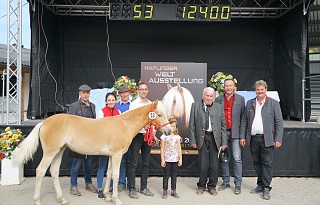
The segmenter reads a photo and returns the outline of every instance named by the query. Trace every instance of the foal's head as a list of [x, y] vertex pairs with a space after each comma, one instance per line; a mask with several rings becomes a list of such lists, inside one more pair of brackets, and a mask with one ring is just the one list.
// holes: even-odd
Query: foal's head
[[169, 135], [171, 133], [172, 129], [169, 122], [168, 121], [166, 114], [164, 105], [161, 103], [162, 102], [157, 100], [153, 102], [153, 108], [152, 112], [156, 113], [155, 114], [155, 116], [150, 116], [150, 114], [149, 113], [149, 118], [156, 118], [153, 120], [151, 120], [151, 124], [155, 126], [157, 130], [158, 130], [165, 134], [165, 135]]

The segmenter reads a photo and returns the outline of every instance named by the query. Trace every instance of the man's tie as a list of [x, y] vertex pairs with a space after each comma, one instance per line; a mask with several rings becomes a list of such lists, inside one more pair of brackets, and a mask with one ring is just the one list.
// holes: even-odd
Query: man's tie
[[209, 115], [210, 117], [209, 110], [209, 106], [206, 106], [206, 113], [205, 111], [206, 118], [206, 122], [205, 129], [208, 130], [209, 128]]

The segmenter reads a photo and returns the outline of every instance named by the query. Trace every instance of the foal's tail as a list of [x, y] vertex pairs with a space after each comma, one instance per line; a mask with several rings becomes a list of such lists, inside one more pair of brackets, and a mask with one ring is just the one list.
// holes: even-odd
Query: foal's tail
[[34, 154], [36, 151], [39, 144], [39, 131], [42, 124], [42, 122], [41, 122], [37, 124], [31, 132], [21, 143], [18, 147], [14, 150], [12, 158], [14, 163], [16, 164], [20, 164], [25, 163], [31, 159], [32, 159]]

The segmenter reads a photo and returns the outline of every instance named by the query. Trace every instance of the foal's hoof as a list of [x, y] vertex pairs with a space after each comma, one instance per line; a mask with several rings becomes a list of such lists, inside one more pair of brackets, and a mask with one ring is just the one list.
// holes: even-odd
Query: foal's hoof
[[118, 205], [122, 205], [122, 203], [119, 198], [117, 198], [115, 204]]
[[106, 202], [112, 202], [112, 199], [110, 195], [107, 195], [105, 199]]
[[66, 201], [65, 202], [61, 202], [62, 205], [70, 205], [70, 203]]

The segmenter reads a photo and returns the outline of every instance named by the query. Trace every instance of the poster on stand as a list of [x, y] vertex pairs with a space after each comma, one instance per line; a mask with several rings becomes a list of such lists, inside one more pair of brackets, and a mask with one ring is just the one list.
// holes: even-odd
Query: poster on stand
[[[162, 101], [166, 108], [167, 115], [168, 119], [172, 117], [176, 118], [178, 122], [179, 134], [182, 137], [181, 142], [183, 153], [194, 154], [198, 152], [189, 146], [189, 138], [188, 133], [190, 113], [192, 103], [202, 99], [203, 90], [207, 85], [207, 63], [193, 63], [165, 62], [141, 62], [141, 81], [148, 85], [149, 92], [147, 98], [152, 101], [157, 99]], [[159, 145], [153, 145], [152, 153], [156, 154], [160, 153], [159, 149]], [[156, 133], [158, 137], [161, 133]]]

